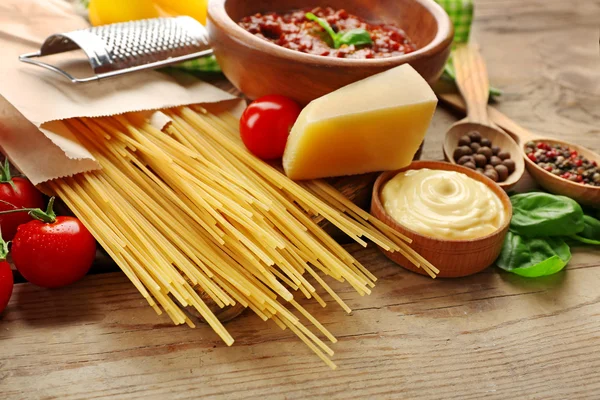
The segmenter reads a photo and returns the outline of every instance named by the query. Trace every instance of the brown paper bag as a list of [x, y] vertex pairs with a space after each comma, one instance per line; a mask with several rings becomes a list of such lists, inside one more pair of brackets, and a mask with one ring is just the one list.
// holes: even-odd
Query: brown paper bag
[[98, 164], [87, 150], [57, 121], [75, 117], [97, 117], [144, 110], [155, 110], [181, 105], [229, 101], [234, 112], [238, 113], [242, 104], [241, 100], [215, 87], [184, 73], [169, 74], [153, 71], [146, 71], [102, 81], [76, 85], [52, 72], [20, 62], [17, 57], [21, 54], [37, 51], [49, 35], [88, 27], [86, 21], [75, 13], [69, 4], [61, 0], [1, 0], [0, 5], [0, 148], [10, 159], [34, 184], [99, 168]]

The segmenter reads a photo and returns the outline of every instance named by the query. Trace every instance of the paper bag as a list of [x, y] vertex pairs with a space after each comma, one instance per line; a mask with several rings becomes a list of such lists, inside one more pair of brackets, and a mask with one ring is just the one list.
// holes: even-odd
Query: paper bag
[[170, 74], [153, 71], [146, 71], [86, 84], [74, 84], [54, 73], [19, 61], [18, 55], [36, 51], [49, 35], [88, 27], [86, 21], [75, 13], [69, 4], [60, 0], [1, 0], [0, 5], [0, 146], [17, 168], [27, 176], [34, 184], [99, 168], [98, 164], [90, 154], [61, 123], [52, 122], [75, 117], [97, 117], [144, 110], [154, 110], [182, 105], [230, 101], [234, 112], [238, 112], [243, 103], [240, 99], [182, 72]]

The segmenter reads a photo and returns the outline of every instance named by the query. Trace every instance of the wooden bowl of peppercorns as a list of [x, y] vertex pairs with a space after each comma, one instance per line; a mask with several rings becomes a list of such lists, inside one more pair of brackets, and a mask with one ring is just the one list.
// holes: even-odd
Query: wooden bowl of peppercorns
[[550, 192], [569, 197], [581, 204], [594, 207], [600, 209], [600, 155], [584, 147], [554, 139], [533, 137], [524, 143], [523, 148], [527, 170], [542, 187]]
[[513, 187], [522, 176], [525, 169], [525, 165], [519, 145], [507, 134], [478, 124], [473, 124], [472, 130], [468, 128], [469, 122], [462, 122], [458, 129], [451, 129], [447, 132], [443, 146], [445, 157], [450, 163], [461, 165], [478, 172], [495, 182], [506, 191]]

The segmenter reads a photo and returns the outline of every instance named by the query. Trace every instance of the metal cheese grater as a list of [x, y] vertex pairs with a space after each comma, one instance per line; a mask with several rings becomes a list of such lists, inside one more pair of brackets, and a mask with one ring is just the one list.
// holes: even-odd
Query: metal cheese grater
[[[21, 61], [42, 67], [58, 73], [75, 83], [89, 82], [142, 70], [157, 68], [212, 54], [208, 44], [208, 33], [202, 24], [188, 16], [169, 18], [158, 18], [112, 24], [64, 33], [51, 35], [46, 39], [38, 52], [24, 54], [19, 57]], [[80, 49], [85, 52], [95, 75], [82, 78], [76, 78], [63, 69], [35, 59], [41, 57]]]

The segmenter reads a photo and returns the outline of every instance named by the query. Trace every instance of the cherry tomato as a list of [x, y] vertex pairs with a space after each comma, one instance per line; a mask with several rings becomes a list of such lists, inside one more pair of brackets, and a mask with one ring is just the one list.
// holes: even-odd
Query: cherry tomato
[[12, 294], [14, 281], [12, 271], [9, 265], [6, 261], [0, 261], [0, 313], [2, 313], [6, 307], [9, 301]]
[[251, 103], [244, 112], [240, 120], [240, 131], [242, 140], [249, 151], [258, 157], [265, 160], [277, 159], [282, 157], [290, 131], [301, 111], [301, 107], [292, 100], [284, 96], [278, 95], [269, 95], [260, 98]]
[[71, 284], [83, 278], [89, 270], [95, 258], [96, 241], [87, 229], [77, 218], [66, 216], [57, 216], [54, 222], [50, 223], [34, 220], [20, 226], [13, 240], [11, 250], [14, 263], [18, 271], [30, 282], [41, 287], [56, 288]]
[[5, 260], [7, 256], [8, 252], [8, 246], [6, 242], [0, 238], [0, 313], [2, 313], [6, 307], [9, 301], [12, 294], [14, 284], [12, 271], [9, 265]]
[[[41, 208], [45, 204], [41, 193], [27, 179], [17, 177], [11, 178], [8, 162], [7, 160], [0, 172], [0, 200], [4, 201], [0, 203], [0, 211], [10, 210], [24, 208]], [[32, 219], [26, 212], [20, 212], [8, 214], [0, 215], [0, 227], [3, 239], [8, 241], [13, 239], [19, 225], [26, 223]]]

